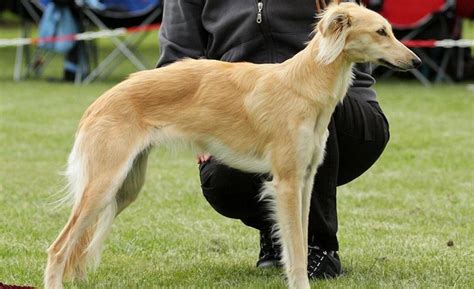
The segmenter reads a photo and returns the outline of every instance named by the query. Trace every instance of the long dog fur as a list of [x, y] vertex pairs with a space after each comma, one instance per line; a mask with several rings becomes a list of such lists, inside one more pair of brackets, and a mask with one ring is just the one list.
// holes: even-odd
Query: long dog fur
[[191, 143], [201, 152], [208, 152], [229, 166], [252, 172], [271, 172], [273, 180], [264, 193], [274, 198], [274, 212], [283, 249], [283, 257], [289, 288], [309, 288], [307, 273], [307, 236], [309, 205], [314, 175], [323, 158], [325, 144], [328, 136], [327, 127], [334, 108], [343, 98], [351, 82], [353, 62], [381, 62], [393, 68], [408, 69], [419, 61], [415, 55], [395, 39], [388, 23], [379, 15], [353, 3], [330, 4], [316, 27], [317, 34], [299, 54], [281, 64], [228, 63], [211, 60], [184, 60], [163, 68], [139, 72], [107, 91], [90, 106], [81, 119], [72, 151], [69, 157], [67, 175], [73, 207], [71, 215], [65, 227], [48, 250], [48, 259], [44, 282], [47, 289], [62, 288], [63, 278], [85, 277], [87, 260], [99, 261], [102, 245], [115, 217], [136, 198], [144, 182], [148, 152], [151, 147], [179, 140]]

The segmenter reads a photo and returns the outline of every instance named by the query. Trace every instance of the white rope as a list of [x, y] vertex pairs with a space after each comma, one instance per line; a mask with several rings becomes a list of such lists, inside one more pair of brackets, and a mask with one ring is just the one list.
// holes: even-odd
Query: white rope
[[5, 47], [18, 46], [22, 46], [40, 43], [43, 42], [49, 43], [54, 42], [68, 41], [85, 40], [85, 41], [90, 40], [101, 38], [106, 38], [115, 37], [127, 34], [128, 30], [125, 28], [118, 28], [111, 30], [102, 30], [94, 32], [86, 32], [70, 35], [56, 37], [34, 38], [26, 38], [4, 39], [0, 39], [0, 48]]
[[123, 28], [116, 28], [118, 29], [108, 30], [102, 30], [95, 32], [87, 32], [81, 33], [76, 35], [75, 39], [78, 40], [90, 40], [100, 38], [105, 38], [119, 36], [123, 35], [127, 33], [127, 29]]
[[30, 38], [19, 38], [15, 39], [0, 39], [0, 47], [20, 46], [30, 45], [32, 43], [32, 39]]
[[474, 47], [474, 39], [464, 39], [456, 40], [447, 39], [443, 40], [440, 40], [435, 42], [435, 47], [441, 47], [446, 48], [459, 47], [461, 48]]

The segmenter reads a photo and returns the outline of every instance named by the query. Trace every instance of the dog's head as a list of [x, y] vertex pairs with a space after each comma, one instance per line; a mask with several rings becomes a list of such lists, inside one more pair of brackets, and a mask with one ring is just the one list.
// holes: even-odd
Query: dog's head
[[379, 14], [354, 3], [340, 3], [336, 2], [328, 6], [317, 25], [316, 30], [319, 35], [320, 42], [317, 58], [319, 62], [326, 64], [333, 62], [342, 52], [350, 62], [370, 62], [386, 66], [392, 69], [405, 71], [416, 67], [421, 64], [421, 60], [411, 51], [399, 41], [395, 37], [388, 21]]

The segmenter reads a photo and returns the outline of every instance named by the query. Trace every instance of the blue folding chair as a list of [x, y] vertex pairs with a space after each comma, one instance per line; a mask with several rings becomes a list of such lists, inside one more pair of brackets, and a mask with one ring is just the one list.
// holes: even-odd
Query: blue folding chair
[[[162, 0], [156, 0], [64, 0], [19, 0], [18, 4], [22, 6], [22, 9], [25, 13], [22, 37], [30, 37], [30, 27], [32, 22], [40, 25], [40, 36], [57, 36], [95, 29], [103, 30], [125, 27], [144, 26], [161, 21], [162, 11]], [[74, 45], [75, 49], [76, 61], [69, 61], [67, 56], [65, 62], [65, 68], [75, 72], [75, 83], [88, 83], [100, 77], [105, 78], [119, 62], [128, 59], [139, 71], [147, 68], [146, 62], [136, 48], [145, 37], [146, 33], [135, 33], [121, 39], [115, 36], [109, 37], [116, 47], [102, 61], [98, 62], [97, 51], [93, 41], [80, 41], [76, 44], [72, 41], [63, 41], [55, 43], [41, 43], [32, 56], [30, 54], [30, 48], [21, 46], [17, 50], [14, 72], [14, 80], [20, 80], [23, 76], [40, 75], [54, 56], [59, 53], [67, 54], [70, 48]], [[54, 13], [47, 9], [52, 6], [52, 2], [62, 2], [67, 4], [78, 22], [79, 28], [64, 24], [64, 20], [72, 18], [68, 10], [56, 9]], [[26, 73], [22, 76], [22, 66], [26, 61]]]
[[[81, 13], [89, 20], [91, 24], [102, 30], [118, 28], [122, 27], [126, 28], [136, 26], [144, 26], [161, 21], [162, 11], [162, 0], [142, 0], [138, 1], [134, 0], [81, 0], [82, 3], [78, 3], [81, 7]], [[116, 48], [101, 61], [93, 71], [84, 79], [83, 83], [88, 83], [94, 80], [100, 76], [106, 77], [117, 64], [117, 62], [125, 58], [119, 59], [120, 54], [127, 59], [139, 70], [147, 69], [144, 59], [140, 54], [136, 48], [146, 36], [144, 33], [136, 33], [129, 36], [123, 40], [117, 37], [110, 37], [111, 41], [115, 44]]]
[[[92, 59], [93, 43], [87, 43], [83, 41], [60, 41], [56, 42], [40, 42], [38, 46], [31, 51], [30, 46], [19, 46], [17, 49], [14, 72], [14, 80], [19, 80], [24, 77], [36, 76], [40, 76], [48, 65], [55, 55], [61, 54], [65, 56], [64, 67], [65, 78], [69, 80], [75, 80], [77, 84], [85, 77], [92, 66]], [[38, 25], [39, 37], [59, 37], [78, 33], [83, 31], [82, 24], [75, 9], [74, 2], [68, 3], [56, 4], [54, 0], [20, 0], [18, 9], [22, 18], [22, 37], [31, 37], [30, 33], [32, 24]], [[26, 71], [22, 74], [23, 63], [26, 63]]]

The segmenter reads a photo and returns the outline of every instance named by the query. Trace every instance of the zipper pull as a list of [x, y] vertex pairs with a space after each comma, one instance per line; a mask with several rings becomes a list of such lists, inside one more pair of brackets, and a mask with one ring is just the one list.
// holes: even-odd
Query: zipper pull
[[262, 1], [258, 1], [257, 7], [258, 9], [257, 13], [257, 17], [256, 21], [259, 25], [262, 21], [262, 17], [263, 3]]

